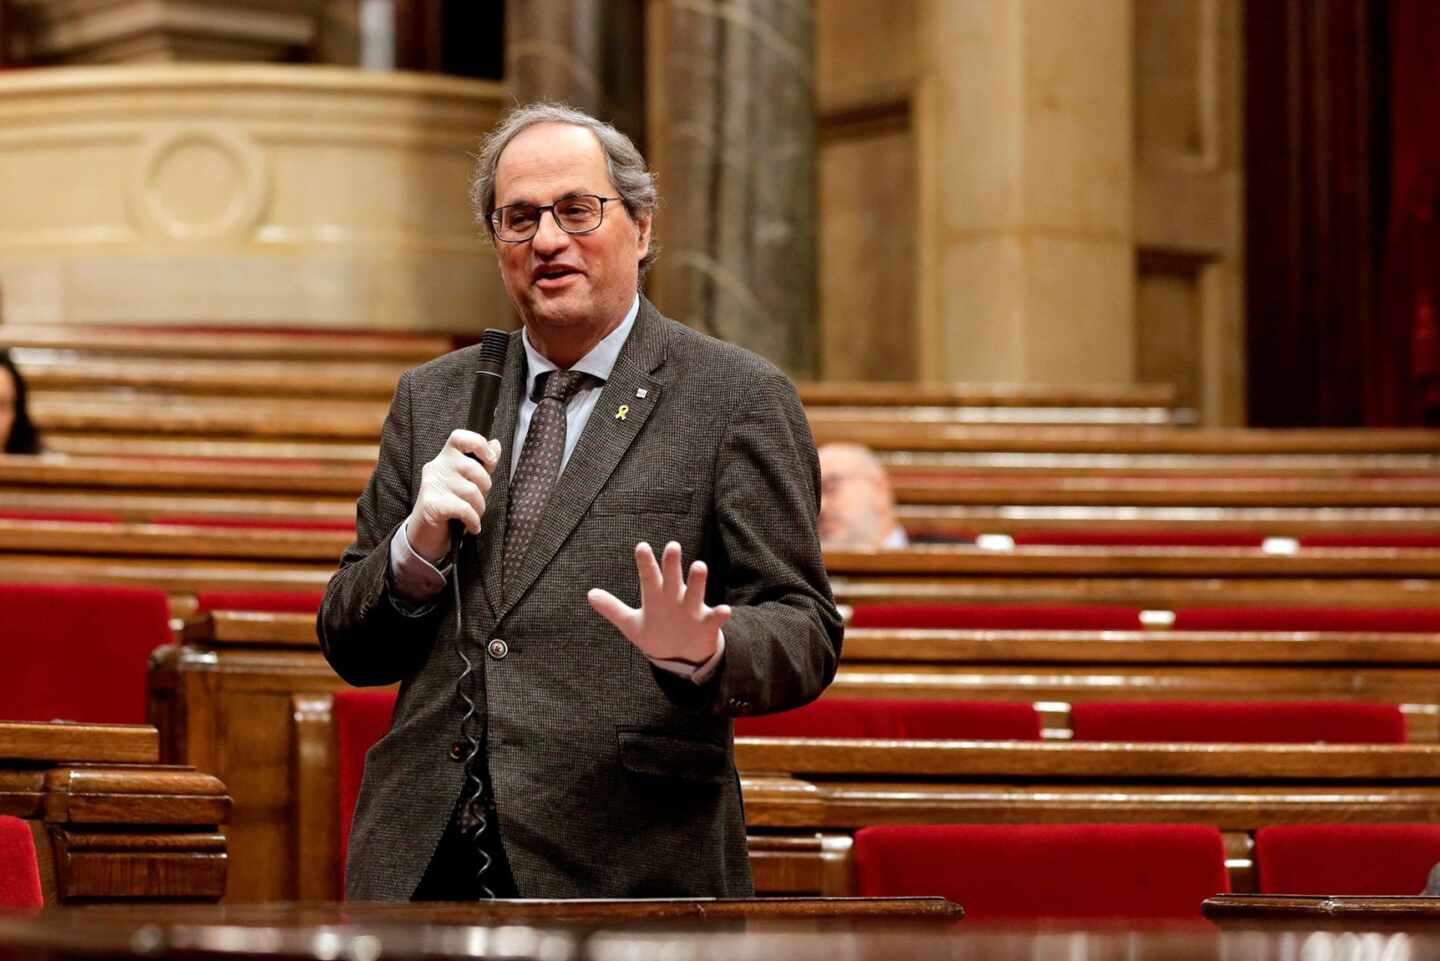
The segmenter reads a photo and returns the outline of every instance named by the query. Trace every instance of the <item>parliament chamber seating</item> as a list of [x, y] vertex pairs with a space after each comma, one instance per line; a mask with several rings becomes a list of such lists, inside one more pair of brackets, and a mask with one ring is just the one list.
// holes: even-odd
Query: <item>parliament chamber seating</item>
[[941, 895], [964, 906], [967, 918], [975, 921], [1054, 918], [1199, 920], [1201, 904], [1207, 898], [1230, 890], [1224, 843], [1219, 830], [1200, 824], [983, 824], [891, 825], [862, 828], [854, 834], [855, 891], [862, 896]]
[[1070, 706], [1070, 731], [1074, 741], [1151, 742], [1401, 744], [1407, 741], [1405, 717], [1397, 705], [1312, 701], [1288, 702], [1223, 701], [1189, 702], [1161, 701], [1134, 701], [1126, 702], [1079, 702]]
[[848, 626], [858, 628], [929, 629], [1136, 630], [1142, 627], [1140, 609], [1102, 605], [992, 605], [904, 603], [888, 604], [855, 604], [847, 622]]
[[[1060, 414], [1070, 425], [985, 426], [985, 418], [1052, 418], [1041, 403], [972, 395], [867, 397], [845, 385], [801, 386], [821, 439], [876, 439], [902, 494], [902, 519], [922, 518], [919, 530], [1009, 534], [1018, 550], [994, 560], [964, 556], [964, 570], [900, 596], [942, 599], [955, 581], [971, 583], [962, 603], [885, 612], [854, 585], [889, 577], [887, 558], [841, 575], [837, 591], [855, 606], [852, 627], [1074, 633], [1060, 641], [1028, 638], [1005, 655], [1006, 638], [960, 640], [976, 661], [935, 653], [942, 641], [906, 639], [911, 650], [930, 643], [929, 659], [847, 658], [832, 694], [791, 717], [741, 719], [737, 731], [783, 737], [784, 725], [800, 725], [809, 739], [839, 713], [859, 738], [919, 739], [920, 727], [832, 706], [846, 698], [923, 700], [933, 721], [959, 701], [992, 697], [1032, 731], [1039, 699], [1079, 706], [1092, 697], [1227, 697], [1226, 684], [1246, 699], [1363, 698], [1425, 709], [1433, 700], [1420, 679], [1431, 657], [1401, 661], [1398, 647], [1425, 648], [1416, 636], [1380, 646], [1378, 631], [1440, 632], [1439, 603], [1420, 588], [1440, 524], [1434, 433], [1193, 431], [1171, 426], [1118, 428], [1084, 419], [1111, 414]], [[166, 757], [235, 779], [232, 879], [241, 900], [335, 893], [337, 863], [324, 862], [319, 886], [270, 877], [301, 854], [315, 831], [349, 829], [328, 802], [321, 824], [296, 813], [315, 777], [298, 731], [347, 695], [315, 649], [312, 615], [353, 522], [355, 498], [374, 460], [379, 418], [398, 372], [447, 346], [435, 342], [407, 358], [349, 351], [323, 339], [251, 333], [232, 352], [224, 336], [104, 335], [87, 361], [68, 368], [58, 352], [71, 331], [36, 334], [19, 358], [35, 372], [37, 413], [56, 450], [73, 454], [71, 462], [0, 463], [0, 509], [43, 520], [108, 524], [144, 522], [149, 529], [85, 533], [64, 544], [48, 530], [4, 529], [3, 565], [81, 571], [100, 580], [159, 584], [172, 595], [174, 615], [194, 611], [252, 611], [231, 621], [237, 635], [196, 653], [194, 678], [159, 694], [172, 713]], [[1256, 554], [1270, 536], [1293, 537], [1306, 564], [1312, 549], [1369, 551], [1375, 574], [1361, 592], [1340, 577], [1352, 559], [1322, 556], [1329, 573], [1313, 578], [1281, 556], [1241, 559], [1260, 573], [1236, 590], [1224, 550]], [[762, 824], [753, 839], [762, 875], [809, 840], [770, 836]], [[336, 751], [330, 739], [329, 791], [355, 784], [363, 752]], [[1147, 572], [1146, 564], [1190, 565], [1184, 550], [1197, 551], [1202, 571], [1177, 589]], [[1113, 671], [1117, 648], [1159, 650], [1142, 634], [1174, 636], [1171, 652]], [[277, 642], [254, 613], [294, 611], [296, 636]], [[1226, 633], [1223, 658], [1205, 663], [1190, 629]], [[1277, 639], [1273, 631], [1375, 631], [1365, 639]], [[814, 826], [848, 841], [847, 799]], [[1253, 825], [1219, 803], [1228, 843]], [[899, 552], [896, 574], [921, 584], [913, 553]], [[1126, 586], [1097, 588], [1118, 565], [1130, 572]], [[961, 817], [966, 807], [948, 795], [939, 805], [946, 817]], [[1153, 808], [1141, 793], [1125, 816], [1143, 819]], [[1082, 564], [1046, 548], [1091, 548]], [[891, 778], [904, 782], [910, 752], [902, 750]], [[962, 777], [954, 771], [928, 777], [931, 785]], [[1306, 815], [1298, 803], [1275, 817]], [[393, 692], [365, 693], [384, 706]], [[1243, 631], [1272, 632], [1244, 642]], [[1026, 660], [1043, 647], [1049, 660]], [[1246, 642], [1262, 654], [1238, 654]], [[1062, 803], [1046, 819], [1067, 816]]]
[[101, 723], [144, 723], [147, 715], [146, 682], [148, 660], [153, 650], [171, 642], [168, 602], [164, 592], [154, 588], [18, 583], [0, 583], [0, 609], [4, 620], [5, 670], [0, 673], [0, 712], [5, 720], [62, 720]]
[[209, 590], [197, 592], [195, 613], [201, 615], [217, 611], [278, 612], [309, 614], [317, 614], [323, 597], [323, 591], [246, 591]]
[[1283, 825], [1264, 828], [1255, 834], [1255, 854], [1259, 894], [1413, 896], [1425, 889], [1430, 870], [1440, 862], [1440, 825], [1424, 823], [1398, 823], [1384, 824], [1348, 823]]
[[984, 629], [1001, 630], [1133, 631], [1137, 630], [1311, 632], [1392, 632], [1425, 633], [1440, 632], [1440, 607], [1306, 606], [1293, 605], [1201, 606], [1149, 610], [1115, 605], [998, 605], [951, 603], [865, 603], [853, 605], [847, 623], [849, 627], [928, 630]]
[[904, 699], [868, 699], [822, 696], [818, 701], [790, 710], [769, 715], [740, 717], [733, 722], [736, 737], [781, 737], [988, 740], [1038, 740], [1041, 736], [1041, 718], [1032, 705], [1017, 702], [943, 701]]
[[44, 907], [39, 866], [30, 824], [15, 816], [0, 815], [0, 910], [37, 910]]

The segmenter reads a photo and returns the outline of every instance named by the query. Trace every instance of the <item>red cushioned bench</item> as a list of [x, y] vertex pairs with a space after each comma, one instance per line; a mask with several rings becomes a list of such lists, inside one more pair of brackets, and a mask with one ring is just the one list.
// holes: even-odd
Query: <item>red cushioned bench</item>
[[1052, 918], [1198, 920], [1204, 899], [1230, 890], [1222, 836], [1215, 827], [1189, 824], [950, 824], [865, 827], [856, 832], [853, 850], [859, 896], [943, 896], [962, 905], [971, 921]]
[[1255, 860], [1260, 894], [1380, 896], [1418, 895], [1424, 888], [1430, 869], [1440, 861], [1440, 824], [1385, 824], [1314, 824], [1277, 826], [1260, 829], [1255, 836]]
[[823, 697], [816, 702], [791, 710], [768, 715], [737, 718], [734, 723], [735, 736], [778, 737], [987, 740], [1038, 740], [1041, 736], [1041, 718], [1030, 703]]
[[0, 712], [6, 720], [48, 721], [58, 719], [84, 722], [141, 724], [146, 722], [146, 673], [150, 653], [171, 641], [167, 595], [160, 589], [56, 584], [0, 583], [0, 611], [4, 612], [5, 671], [0, 671]]
[[1161, 701], [1084, 702], [1071, 705], [1070, 720], [1073, 741], [1147, 742], [1397, 744], [1407, 741], [1405, 719], [1398, 705], [1311, 701], [1289, 702], [1221, 701], [1168, 702]]

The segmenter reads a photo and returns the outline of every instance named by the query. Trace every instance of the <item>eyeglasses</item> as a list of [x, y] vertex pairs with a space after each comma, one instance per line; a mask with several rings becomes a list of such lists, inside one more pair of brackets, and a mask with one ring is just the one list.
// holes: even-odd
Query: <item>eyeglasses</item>
[[571, 235], [586, 234], [599, 228], [603, 221], [604, 203], [622, 198], [593, 195], [576, 195], [542, 206], [526, 203], [517, 203], [494, 209], [489, 218], [492, 230], [497, 239], [509, 243], [519, 243], [529, 240], [537, 233], [543, 213], [549, 211], [560, 229]]

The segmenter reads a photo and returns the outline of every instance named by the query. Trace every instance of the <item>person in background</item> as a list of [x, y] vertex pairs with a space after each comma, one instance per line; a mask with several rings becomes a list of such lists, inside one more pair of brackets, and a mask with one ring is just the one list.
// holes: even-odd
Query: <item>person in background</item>
[[6, 351], [0, 350], [0, 438], [4, 439], [3, 452], [7, 454], [36, 454], [40, 452], [40, 445], [37, 431], [29, 416], [26, 400], [26, 387], [23, 377]]
[[896, 515], [894, 494], [884, 468], [869, 449], [859, 444], [835, 443], [822, 446], [818, 453], [821, 473], [822, 499], [819, 520], [819, 530], [822, 546], [827, 549], [864, 550], [906, 547], [908, 538]]

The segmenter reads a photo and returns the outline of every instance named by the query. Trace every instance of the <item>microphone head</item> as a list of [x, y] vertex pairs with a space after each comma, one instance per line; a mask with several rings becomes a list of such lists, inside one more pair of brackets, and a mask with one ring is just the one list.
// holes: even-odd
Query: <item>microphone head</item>
[[482, 367], [492, 367], [497, 370], [503, 368], [508, 348], [510, 336], [506, 331], [491, 328], [484, 331], [481, 341], [480, 348], [479, 362]]

